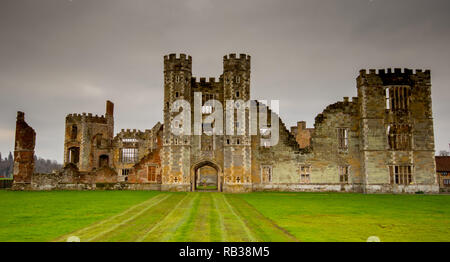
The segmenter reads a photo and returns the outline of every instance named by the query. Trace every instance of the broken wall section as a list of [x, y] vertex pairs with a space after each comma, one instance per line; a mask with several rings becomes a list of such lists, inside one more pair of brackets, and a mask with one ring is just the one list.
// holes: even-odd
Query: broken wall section
[[25, 121], [25, 114], [19, 111], [17, 114], [16, 126], [15, 143], [15, 149], [14, 154], [13, 189], [29, 189], [31, 181], [32, 176], [34, 171], [34, 153], [36, 137], [36, 133], [33, 128], [28, 125]]

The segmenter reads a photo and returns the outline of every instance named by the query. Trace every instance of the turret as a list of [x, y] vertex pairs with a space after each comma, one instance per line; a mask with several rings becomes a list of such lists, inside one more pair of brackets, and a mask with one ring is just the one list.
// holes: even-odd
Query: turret
[[246, 101], [250, 99], [250, 74], [251, 62], [250, 56], [245, 54], [240, 54], [238, 58], [235, 54], [231, 54], [223, 57], [223, 72], [224, 90], [225, 100], [242, 100]]

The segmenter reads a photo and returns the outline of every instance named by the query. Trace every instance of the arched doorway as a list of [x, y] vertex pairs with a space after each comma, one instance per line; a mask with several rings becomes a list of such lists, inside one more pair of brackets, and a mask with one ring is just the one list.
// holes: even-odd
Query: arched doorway
[[203, 160], [193, 165], [191, 169], [191, 191], [217, 191], [222, 192], [223, 177], [222, 170], [220, 166], [214, 162], [207, 160]]

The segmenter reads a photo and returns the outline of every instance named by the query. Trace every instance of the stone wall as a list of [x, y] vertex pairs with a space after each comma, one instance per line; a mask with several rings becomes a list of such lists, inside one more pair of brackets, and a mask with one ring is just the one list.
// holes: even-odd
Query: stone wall
[[13, 177], [14, 181], [13, 188], [25, 188], [29, 187], [34, 170], [34, 152], [36, 137], [36, 132], [25, 121], [25, 114], [22, 112], [17, 112], [16, 128], [15, 141], [14, 162], [14, 166]]

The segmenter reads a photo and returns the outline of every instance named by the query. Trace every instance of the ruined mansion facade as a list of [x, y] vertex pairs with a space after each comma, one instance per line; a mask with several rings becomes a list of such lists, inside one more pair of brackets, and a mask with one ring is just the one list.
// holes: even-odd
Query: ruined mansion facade
[[[196, 78], [192, 76], [192, 60], [191, 56], [170, 54], [164, 57], [164, 94], [163, 123], [157, 123], [153, 128], [143, 131], [126, 129], [114, 135], [114, 103], [107, 101], [105, 115], [99, 116], [88, 114], [68, 114], [65, 121], [64, 168], [51, 174], [33, 174], [32, 169], [33, 163], [29, 156], [34, 150], [35, 132], [25, 123], [23, 113], [19, 113], [17, 121], [14, 184], [14, 189], [97, 189], [101, 188], [182, 191], [212, 190], [226, 192], [277, 191], [323, 191], [412, 193], [417, 192], [435, 193], [439, 191], [436, 176], [430, 71], [398, 69], [360, 71], [356, 81], [357, 95], [351, 99], [347, 97], [329, 106], [315, 118], [314, 128], [306, 128], [306, 123], [302, 122], [288, 130], [282, 120], [269, 108], [256, 100], [253, 104], [259, 108], [265, 108], [264, 114], [259, 110], [256, 117], [250, 117], [250, 107], [245, 108], [241, 117], [237, 111], [230, 115], [224, 115], [223, 123], [213, 123], [225, 127], [230, 122], [234, 128], [233, 132], [215, 133], [208, 132], [214, 126], [198, 124], [193, 119], [208, 119], [217, 108], [213, 101], [226, 105], [226, 101], [250, 101], [250, 56], [231, 54], [223, 57], [223, 74], [217, 79]], [[199, 106], [202, 111], [178, 112], [172, 106], [181, 100]], [[201, 132], [175, 134], [172, 129], [174, 124], [178, 126], [190, 125], [190, 129]], [[277, 144], [267, 145], [264, 141], [273, 137], [275, 130], [277, 134]], [[256, 126], [255, 133], [250, 131]]]

